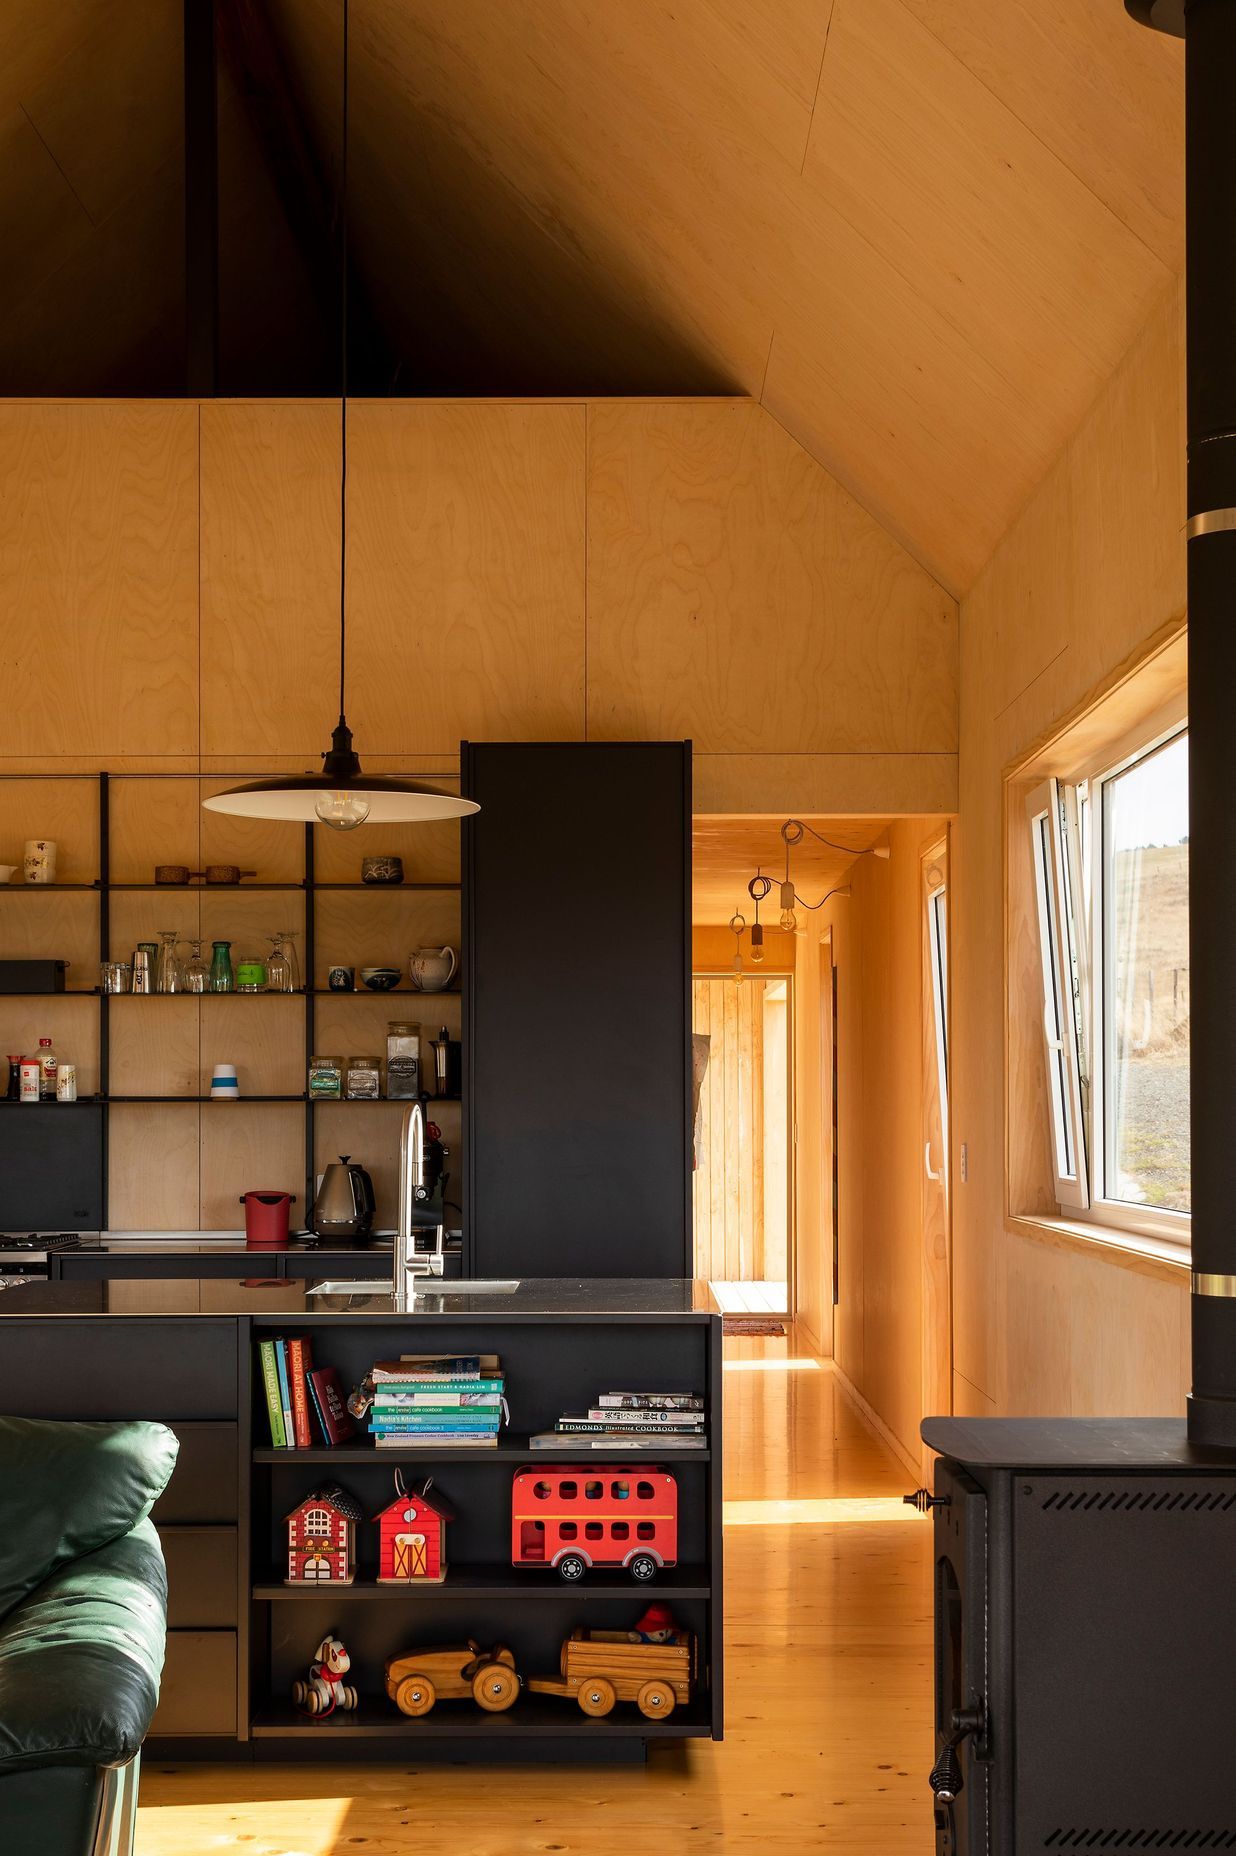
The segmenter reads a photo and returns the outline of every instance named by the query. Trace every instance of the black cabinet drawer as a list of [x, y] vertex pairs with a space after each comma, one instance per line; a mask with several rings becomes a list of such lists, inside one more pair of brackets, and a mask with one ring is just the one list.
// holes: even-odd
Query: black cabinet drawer
[[168, 1624], [171, 1629], [205, 1629], [234, 1628], [237, 1623], [237, 1571], [238, 1533], [235, 1527], [163, 1526], [159, 1530], [168, 1576]]
[[141, 1418], [165, 1421], [235, 1419], [237, 1412], [237, 1322], [226, 1319], [120, 1317], [92, 1316], [88, 1320], [24, 1318], [6, 1321], [0, 1360], [0, 1411], [13, 1416], [107, 1420]]
[[150, 1730], [152, 1734], [170, 1736], [235, 1735], [237, 1727], [237, 1637], [234, 1631], [171, 1630], [168, 1634], [160, 1701]]
[[234, 1522], [238, 1519], [238, 1433], [235, 1424], [179, 1423], [170, 1425], [180, 1443], [176, 1467], [164, 1493], [154, 1507], [153, 1517], [158, 1525]]

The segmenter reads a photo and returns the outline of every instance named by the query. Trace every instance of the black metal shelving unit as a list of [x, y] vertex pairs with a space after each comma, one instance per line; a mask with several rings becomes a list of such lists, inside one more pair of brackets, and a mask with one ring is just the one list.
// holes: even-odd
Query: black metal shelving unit
[[[112, 781], [200, 779], [200, 774], [122, 773], [101, 772], [37, 777], [97, 782], [99, 867], [94, 880], [38, 885], [10, 885], [0, 888], [0, 898], [34, 898], [71, 893], [96, 895], [99, 902], [98, 962], [112, 958], [110, 897], [121, 893], [171, 897], [253, 894], [300, 894], [305, 898], [304, 965], [306, 984], [292, 993], [235, 994], [112, 995], [98, 987], [68, 988], [60, 994], [8, 994], [13, 997], [93, 1000], [99, 1010], [99, 1088], [79, 1098], [82, 1104], [103, 1106], [101, 1125], [103, 1197], [101, 1229], [108, 1228], [109, 1109], [115, 1106], [223, 1103], [206, 1093], [121, 1093], [110, 1090], [112, 1011], [128, 1009], [131, 999], [160, 1000], [171, 1009], [222, 999], [295, 1000], [303, 1005], [303, 1066], [306, 1079], [317, 1036], [318, 1000], [380, 999], [396, 1010], [441, 998], [463, 998], [458, 984], [432, 994], [404, 988], [339, 990], [315, 985], [316, 894], [327, 891], [406, 896], [461, 893], [460, 880], [374, 884], [357, 881], [316, 880], [313, 826], [304, 827], [303, 876], [297, 881], [242, 881], [236, 884], [191, 883], [182, 886], [111, 879]], [[274, 1104], [301, 1104], [305, 1113], [303, 1133], [305, 1205], [311, 1204], [316, 1173], [316, 1113], [321, 1107], [406, 1107], [406, 1100], [313, 1097], [303, 1092], [242, 1094], [229, 1103], [233, 1109]], [[429, 1110], [435, 1104], [461, 1105], [463, 1095], [423, 1096]], [[32, 778], [24, 774], [0, 776], [0, 780]]]

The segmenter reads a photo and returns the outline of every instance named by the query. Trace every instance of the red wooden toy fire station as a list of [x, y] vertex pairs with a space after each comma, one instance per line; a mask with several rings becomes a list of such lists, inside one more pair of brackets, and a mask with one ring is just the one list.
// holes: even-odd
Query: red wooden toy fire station
[[356, 1525], [361, 1518], [361, 1510], [353, 1498], [337, 1486], [331, 1485], [309, 1494], [284, 1518], [288, 1534], [288, 1560], [285, 1584], [351, 1584], [354, 1578]]
[[651, 1581], [662, 1567], [673, 1567], [677, 1558], [678, 1504], [677, 1484], [673, 1474], [650, 1467], [589, 1466], [538, 1466], [518, 1471], [512, 1488], [512, 1559], [515, 1566], [550, 1566], [565, 1580], [576, 1581], [592, 1567], [622, 1567], [636, 1580]]

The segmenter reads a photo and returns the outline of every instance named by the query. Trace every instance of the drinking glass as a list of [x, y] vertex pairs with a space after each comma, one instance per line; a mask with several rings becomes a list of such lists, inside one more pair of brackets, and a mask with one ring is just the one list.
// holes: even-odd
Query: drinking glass
[[177, 954], [179, 930], [159, 931], [160, 943], [157, 960], [155, 990], [161, 994], [172, 994], [184, 991], [184, 975]]
[[[272, 961], [268, 963], [268, 989], [296, 993], [301, 987], [299, 964], [295, 946], [295, 931], [280, 931], [271, 937], [273, 950]], [[285, 967], [287, 976], [286, 983], [277, 984], [273, 976], [277, 970], [281, 973]]]
[[184, 991], [193, 994], [205, 994], [209, 989], [209, 966], [202, 954], [203, 940], [190, 938], [187, 942], [189, 957], [183, 964]]
[[289, 965], [278, 935], [267, 935], [271, 942], [271, 951], [266, 958], [266, 988], [268, 992], [287, 994], [292, 991], [291, 976]]

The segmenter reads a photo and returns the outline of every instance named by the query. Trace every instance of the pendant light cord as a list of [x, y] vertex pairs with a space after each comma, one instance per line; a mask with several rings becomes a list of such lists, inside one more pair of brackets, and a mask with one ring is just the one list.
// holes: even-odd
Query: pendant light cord
[[341, 164], [339, 230], [341, 253], [340, 276], [341, 450], [340, 512], [341, 516], [340, 557], [339, 718], [342, 726], [345, 719], [347, 490], [348, 295], [348, 165], [349, 143], [349, 0], [342, 0], [342, 75]]

